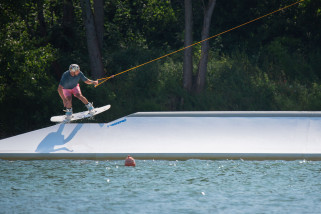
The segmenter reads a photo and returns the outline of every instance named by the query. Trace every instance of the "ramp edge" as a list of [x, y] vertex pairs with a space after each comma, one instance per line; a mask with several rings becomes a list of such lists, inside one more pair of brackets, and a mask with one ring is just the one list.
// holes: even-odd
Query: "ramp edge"
[[321, 161], [321, 153], [313, 153], [306, 154], [302, 153], [71, 153], [73, 154], [67, 153], [0, 153], [0, 159], [7, 160], [47, 160], [64, 159], [87, 160], [124, 160], [129, 154], [136, 159], [147, 160], [183, 160], [194, 159], [217, 160], [231, 159], [234, 160], [238, 159], [249, 160], [306, 160]]
[[126, 117], [321, 117], [321, 111], [178, 111], [174, 112], [170, 111], [172, 112], [137, 112], [129, 115]]

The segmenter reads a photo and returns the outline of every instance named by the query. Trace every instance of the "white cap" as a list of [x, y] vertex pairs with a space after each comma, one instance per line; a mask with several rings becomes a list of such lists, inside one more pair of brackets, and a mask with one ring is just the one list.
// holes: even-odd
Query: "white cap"
[[69, 67], [70, 72], [71, 71], [75, 71], [74, 72], [81, 69], [80, 68], [77, 64], [71, 64]]

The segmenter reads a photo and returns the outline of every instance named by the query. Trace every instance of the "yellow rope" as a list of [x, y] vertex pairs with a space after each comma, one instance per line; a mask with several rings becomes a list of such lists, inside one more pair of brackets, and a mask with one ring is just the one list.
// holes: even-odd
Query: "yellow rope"
[[226, 33], [236, 29], [244, 26], [251, 23], [261, 19], [267, 16], [269, 16], [275, 13], [286, 9], [290, 7], [305, 1], [306, 0], [301, 0], [299, 1], [294, 3], [279, 9], [267, 14], [260, 17], [247, 22], [237, 26], [225, 31], [215, 35], [207, 38], [201, 41], [194, 43], [191, 45], [187, 46], [175, 51], [157, 58], [144, 63], [126, 70], [111, 76], [99, 79], [97, 80], [101, 81], [98, 85], [94, 86], [96, 87], [107, 81], [109, 79], [122, 74], [140, 67], [150, 63], [161, 59], [176, 53], [184, 50], [191, 47], [201, 43], [203, 42], [219, 36]]

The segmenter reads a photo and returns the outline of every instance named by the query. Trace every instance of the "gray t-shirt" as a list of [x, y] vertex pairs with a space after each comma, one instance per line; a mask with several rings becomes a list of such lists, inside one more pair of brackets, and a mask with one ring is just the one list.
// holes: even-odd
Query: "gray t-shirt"
[[64, 72], [64, 74], [63, 74], [59, 84], [63, 86], [64, 89], [72, 89], [77, 86], [78, 83], [80, 79], [85, 82], [86, 80], [87, 82], [88, 78], [84, 76], [84, 74], [80, 71], [78, 75], [76, 76], [71, 76], [69, 69], [68, 71]]

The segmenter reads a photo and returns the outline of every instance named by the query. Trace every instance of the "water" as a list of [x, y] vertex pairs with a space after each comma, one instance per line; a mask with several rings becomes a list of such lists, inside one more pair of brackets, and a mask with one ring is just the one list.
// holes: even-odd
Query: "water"
[[136, 168], [123, 166], [124, 161], [67, 160], [8, 161], [0, 159], [0, 213], [156, 213], [310, 213], [320, 213], [321, 207], [321, 162], [299, 161], [280, 161], [204, 160], [170, 161], [136, 160]]

